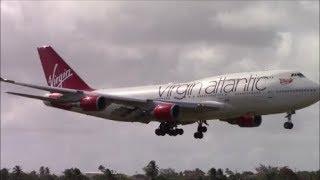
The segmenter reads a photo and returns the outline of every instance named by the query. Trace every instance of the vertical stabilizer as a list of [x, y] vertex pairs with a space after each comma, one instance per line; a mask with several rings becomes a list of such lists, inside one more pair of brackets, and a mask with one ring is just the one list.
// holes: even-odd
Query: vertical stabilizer
[[46, 79], [49, 86], [56, 87], [73, 89], [89, 91], [90, 91], [94, 90], [88, 86], [77, 74], [73, 69], [71, 69], [69, 65], [55, 52], [51, 46], [43, 46], [45, 47], [41, 47], [37, 48]]

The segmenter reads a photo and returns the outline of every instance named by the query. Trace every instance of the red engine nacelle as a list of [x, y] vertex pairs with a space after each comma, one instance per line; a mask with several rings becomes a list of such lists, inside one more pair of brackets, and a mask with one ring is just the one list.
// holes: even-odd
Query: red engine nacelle
[[157, 104], [152, 113], [155, 118], [159, 120], [166, 121], [172, 121], [178, 118], [180, 109], [179, 106], [171, 103], [160, 103], [158, 104]]
[[80, 104], [79, 105], [82, 110], [87, 111], [100, 111], [105, 109], [106, 107], [106, 99], [104, 97], [98, 96], [86, 96], [80, 100]]
[[[46, 105], [62, 109], [69, 110], [73, 107], [73, 105], [69, 103], [63, 103], [55, 102], [43, 101], [45, 105]], [[49, 93], [51, 94], [46, 94], [45, 96], [50, 98], [54, 100], [58, 100], [62, 98], [63, 98], [63, 94], [59, 93]]]
[[[45, 104], [51, 106], [63, 109], [69, 110], [73, 107], [78, 107], [82, 109], [84, 111], [100, 111], [105, 109], [107, 105], [106, 103], [106, 99], [104, 97], [92, 95], [86, 95], [86, 96], [82, 98], [77, 102], [66, 103], [54, 102], [50, 102], [44, 101]], [[55, 100], [64, 99], [63, 94], [57, 93], [51, 93], [47, 95], [46, 96]]]
[[242, 116], [237, 118], [226, 120], [231, 124], [236, 124], [240, 126], [241, 127], [257, 127], [261, 125], [262, 121], [262, 119], [260, 115], [244, 115], [246, 116]]

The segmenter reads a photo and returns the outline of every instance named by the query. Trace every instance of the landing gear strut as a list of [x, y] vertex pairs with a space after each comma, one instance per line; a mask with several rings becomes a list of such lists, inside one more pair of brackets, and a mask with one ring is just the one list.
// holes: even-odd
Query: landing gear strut
[[158, 126], [160, 127], [155, 130], [155, 134], [158, 136], [165, 136], [167, 133], [169, 136], [173, 136], [182, 135], [184, 132], [184, 130], [176, 127], [178, 126], [175, 124], [170, 123], [166, 122], [164, 122], [162, 123]]
[[290, 111], [292, 112], [288, 112], [286, 117], [284, 117], [288, 119], [287, 122], [284, 123], [284, 128], [287, 129], [292, 129], [294, 125], [293, 124], [291, 119], [293, 114], [295, 114], [295, 111]]
[[[198, 125], [197, 132], [194, 133], [194, 138], [198, 139], [202, 139], [203, 137], [203, 133], [207, 132], [207, 127], [203, 126], [203, 122], [199, 122]], [[208, 125], [205, 121], [204, 123], [207, 125]]]

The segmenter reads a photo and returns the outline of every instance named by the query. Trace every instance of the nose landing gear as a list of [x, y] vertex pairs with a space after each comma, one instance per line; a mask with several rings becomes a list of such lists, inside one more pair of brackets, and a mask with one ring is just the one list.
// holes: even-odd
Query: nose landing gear
[[290, 111], [292, 112], [288, 112], [286, 117], [284, 117], [288, 119], [288, 121], [284, 123], [284, 128], [287, 129], [292, 129], [294, 125], [293, 124], [291, 119], [293, 114], [295, 114], [295, 111]]
[[[203, 133], [207, 132], [207, 127], [203, 126], [203, 122], [199, 122], [198, 125], [197, 132], [194, 133], [194, 138], [198, 139], [202, 139], [203, 137]], [[208, 125], [205, 121], [204, 124]]]

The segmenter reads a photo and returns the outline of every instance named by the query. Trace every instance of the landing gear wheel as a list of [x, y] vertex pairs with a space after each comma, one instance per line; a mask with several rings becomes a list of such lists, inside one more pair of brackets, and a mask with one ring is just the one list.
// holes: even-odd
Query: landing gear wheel
[[159, 127], [155, 130], [155, 134], [159, 136], [165, 136], [167, 133], [169, 136], [173, 136], [182, 135], [184, 133], [183, 129], [177, 128], [177, 124], [165, 122], [161, 123], [160, 123]]
[[161, 131], [160, 129], [156, 129], [155, 132], [155, 133], [158, 137], [159, 135], [160, 137]]
[[176, 129], [176, 130], [178, 134], [178, 135], [182, 135], [184, 132], [184, 130], [182, 129]]
[[295, 112], [293, 109], [292, 111], [288, 112], [286, 117], [288, 120], [288, 121], [284, 123], [284, 128], [287, 129], [292, 129], [294, 125], [293, 124], [291, 121], [292, 115], [296, 113]]
[[203, 126], [203, 123], [207, 125], [209, 125], [205, 122], [207, 121], [199, 121], [198, 123], [197, 132], [194, 133], [194, 138], [198, 139], [202, 139], [203, 137], [203, 133], [207, 132], [207, 127]]
[[165, 132], [165, 133], [169, 131], [170, 130], [170, 126], [166, 123], [161, 123], [159, 127], [160, 130], [161, 128], [161, 131]]
[[177, 130], [173, 130], [173, 136], [177, 136], [179, 134]]
[[202, 139], [203, 137], [203, 133], [201, 132], [198, 132], [194, 133], [194, 138], [198, 139]]
[[292, 129], [294, 125], [293, 124], [292, 122], [285, 122], [284, 124], [284, 128], [287, 129]]
[[203, 132], [203, 133], [207, 132], [207, 127], [203, 126], [199, 126], [198, 128], [198, 132]]
[[156, 135], [159, 136], [164, 136], [166, 134], [160, 129], [156, 129], [155, 132]]
[[168, 134], [171, 136], [177, 136], [178, 135], [178, 131], [177, 131], [173, 129], [172, 129], [168, 131]]

